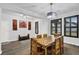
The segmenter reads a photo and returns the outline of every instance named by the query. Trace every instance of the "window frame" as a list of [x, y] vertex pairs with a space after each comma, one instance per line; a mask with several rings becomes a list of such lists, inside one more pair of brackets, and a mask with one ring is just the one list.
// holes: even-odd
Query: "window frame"
[[[64, 19], [64, 36], [70, 37], [74, 37], [78, 38], [79, 35], [78, 34], [79, 29], [78, 31], [79, 24], [78, 26], [79, 19], [78, 21], [79, 17], [78, 15], [74, 15], [76, 16], [72, 16], [66, 17]], [[70, 28], [69, 26], [70, 30], [69, 35], [66, 35], [66, 31], [67, 33], [66, 28], [69, 28], [67, 27], [66, 26], [66, 19], [69, 18], [70, 20]], [[76, 27], [72, 27], [71, 24], [72, 24], [71, 21], [73, 19], [70, 19], [74, 17], [77, 17], [77, 26]], [[72, 28], [77, 28], [76, 32], [77, 36], [72, 36], [71, 33], [72, 29], [71, 31]]]
[[[55, 23], [55, 30], [56, 28], [55, 33], [59, 32], [57, 30], [57, 28], [60, 28], [60, 33], [62, 36], [62, 18], [57, 19], [51, 20], [51, 32], [50, 30], [51, 34], [52, 35], [53, 35], [52, 32], [53, 27], [52, 29], [52, 23]], [[60, 24], [60, 27], [57, 27], [57, 24]], [[61, 20], [61, 22], [60, 23], [57, 21]]]

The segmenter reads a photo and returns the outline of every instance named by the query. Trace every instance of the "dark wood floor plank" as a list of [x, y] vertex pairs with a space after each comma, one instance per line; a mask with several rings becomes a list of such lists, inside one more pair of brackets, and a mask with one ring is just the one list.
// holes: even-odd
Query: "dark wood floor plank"
[[[20, 41], [10, 42], [6, 44], [2, 44], [2, 51], [3, 51], [2, 55], [30, 55], [30, 40], [23, 40], [25, 41]], [[66, 44], [64, 44], [64, 54], [62, 55], [79, 55], [79, 47], [77, 46]]]

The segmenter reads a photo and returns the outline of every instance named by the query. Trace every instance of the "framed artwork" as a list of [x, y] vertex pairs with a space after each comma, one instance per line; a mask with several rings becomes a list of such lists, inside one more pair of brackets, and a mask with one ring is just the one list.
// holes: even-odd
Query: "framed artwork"
[[28, 22], [28, 30], [31, 30], [31, 22]]
[[17, 30], [17, 20], [15, 19], [11, 20], [13, 21], [13, 30]]
[[19, 28], [27, 28], [27, 24], [26, 21], [24, 21], [20, 20], [19, 23]]
[[35, 22], [35, 33], [38, 34], [39, 32], [39, 27], [38, 22]]

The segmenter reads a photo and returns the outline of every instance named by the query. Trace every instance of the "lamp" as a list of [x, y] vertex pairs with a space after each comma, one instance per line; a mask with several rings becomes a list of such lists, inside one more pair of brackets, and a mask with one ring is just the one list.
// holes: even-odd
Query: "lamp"
[[52, 7], [53, 3], [50, 3], [50, 12], [47, 13], [47, 18], [51, 20], [57, 16], [57, 13], [55, 12], [53, 12], [53, 7], [52, 9], [53, 5]]

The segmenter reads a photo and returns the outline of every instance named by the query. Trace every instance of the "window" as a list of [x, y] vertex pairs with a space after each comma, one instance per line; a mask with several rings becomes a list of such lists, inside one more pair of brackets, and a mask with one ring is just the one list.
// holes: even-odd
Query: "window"
[[78, 37], [78, 16], [70, 16], [72, 17], [68, 17], [64, 18], [64, 34], [65, 36], [74, 37]]
[[58, 33], [62, 34], [62, 20], [60, 19], [54, 19], [56, 20], [51, 20], [51, 34]]

